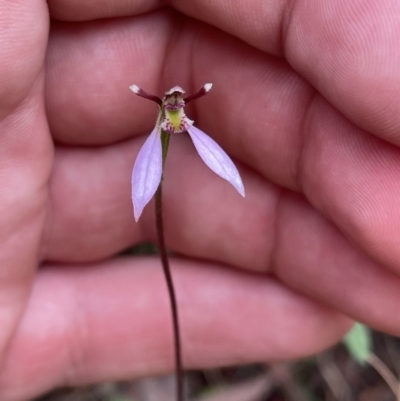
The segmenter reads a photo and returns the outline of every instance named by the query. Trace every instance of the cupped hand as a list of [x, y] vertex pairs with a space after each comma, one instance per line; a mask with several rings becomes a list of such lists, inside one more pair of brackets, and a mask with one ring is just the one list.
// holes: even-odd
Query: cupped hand
[[23, 400], [60, 385], [73, 385], [167, 372], [173, 369], [172, 328], [168, 297], [158, 258], [117, 257], [122, 250], [137, 243], [156, 240], [152, 202], [147, 206], [138, 224], [134, 224], [130, 194], [130, 173], [138, 150], [155, 122], [156, 106], [132, 94], [127, 88], [134, 83], [157, 95], [177, 84], [191, 93], [208, 81], [214, 84], [212, 92], [187, 107], [187, 114], [235, 159], [246, 188], [245, 200], [203, 164], [185, 134], [173, 136], [166, 166], [164, 197], [167, 244], [178, 256], [172, 259], [181, 323], [184, 363], [189, 368], [302, 357], [324, 349], [339, 340], [355, 319], [392, 334], [400, 335], [400, 154], [399, 71], [400, 7], [396, 1], [273, 1], [171, 0], [168, 5], [160, 1], [33, 0], [12, 2], [1, 0], [0, 91], [0, 327], [0, 399]]

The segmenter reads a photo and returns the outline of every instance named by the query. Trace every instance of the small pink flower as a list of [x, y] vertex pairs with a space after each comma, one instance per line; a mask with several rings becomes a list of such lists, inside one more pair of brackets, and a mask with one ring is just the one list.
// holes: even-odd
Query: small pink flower
[[155, 127], [141, 148], [135, 162], [132, 174], [132, 198], [134, 210], [134, 219], [138, 220], [145, 206], [152, 198], [161, 182], [163, 167], [163, 160], [161, 134], [162, 130], [168, 134], [188, 132], [199, 155], [206, 165], [218, 175], [232, 184], [244, 198], [245, 190], [239, 172], [229, 157], [213, 139], [193, 125], [193, 121], [187, 118], [184, 111], [184, 107], [186, 103], [206, 94], [211, 88], [213, 84], [205, 84], [198, 92], [184, 99], [182, 95], [185, 93], [182, 88], [176, 86], [167, 91], [162, 99], [147, 93], [134, 84], [129, 88], [138, 95], [156, 102], [159, 106], [159, 113]]

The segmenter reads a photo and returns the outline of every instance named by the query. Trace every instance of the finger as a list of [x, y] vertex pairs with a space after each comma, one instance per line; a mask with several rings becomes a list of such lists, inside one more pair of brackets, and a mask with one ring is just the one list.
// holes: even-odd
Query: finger
[[136, 1], [127, 0], [110, 2], [104, 2], [100, 4], [96, 1], [86, 0], [84, 2], [77, 0], [66, 1], [64, 0], [52, 0], [49, 4], [49, 10], [52, 18], [64, 21], [81, 21], [114, 17], [120, 17], [132, 15], [138, 15], [163, 6], [165, 1], [159, 0], [134, 0]]
[[358, 321], [363, 322], [382, 331], [391, 333], [397, 337], [400, 333], [400, 326], [396, 318], [400, 299], [400, 277], [367, 258], [364, 254], [347, 242], [335, 226], [322, 217], [297, 195], [291, 195], [281, 198], [280, 209], [280, 217], [273, 257], [275, 267], [274, 271], [277, 277], [289, 286], [325, 303]]
[[0, 1], [1, 38], [0, 55], [0, 183], [1, 192], [0, 199], [0, 326], [0, 360], [28, 299], [35, 269], [37, 265], [37, 256], [44, 219], [48, 180], [52, 154], [52, 148], [45, 118], [43, 81], [43, 66], [47, 37], [48, 23], [46, 3], [42, 1], [18, 2]]
[[[381, 2], [358, 0], [354, 2], [325, 0], [316, 6], [314, 2], [302, 1], [271, 2], [267, 4], [261, 0], [253, 0], [250, 5], [246, 0], [232, 2], [208, 0], [198, 0], [190, 2], [179, 0], [171, 0], [170, 3], [177, 9], [193, 17], [211, 24], [236, 36], [257, 48], [275, 55], [284, 55], [296, 71], [302, 75], [347, 117], [361, 127], [379, 136], [396, 144], [400, 144], [399, 129], [400, 121], [397, 97], [400, 87], [400, 73], [398, 67], [400, 60], [400, 52], [396, 50], [400, 35], [398, 20], [400, 5], [396, 0], [387, 0]], [[75, 19], [83, 10], [85, 18], [105, 17], [127, 15], [135, 13], [143, 7], [143, 2], [130, 2], [123, 0], [116, 2], [105, 2], [101, 8], [91, 0], [83, 2], [59, 0], [54, 3], [53, 12], [60, 18]], [[150, 3], [149, 8], [156, 7], [160, 4]]]
[[[2, 28], [2, 36], [3, 40], [0, 50], [0, 79], [2, 83], [0, 90], [1, 106], [0, 118], [3, 119], [14, 111], [28, 95], [37, 81], [42, 69], [44, 56], [46, 48], [44, 44], [47, 38], [48, 32], [48, 22], [46, 2], [38, 0], [33, 1], [28, 4], [21, 4], [18, 2], [9, 2], [1, 0], [1, 12], [0, 17]], [[30, 35], [26, 34], [30, 31]]]
[[400, 276], [399, 262], [400, 258], [399, 242], [400, 224], [400, 211], [396, 204], [400, 194], [400, 187], [398, 181], [400, 170], [400, 153], [397, 147], [380, 140], [357, 128], [334, 109], [325, 100], [312, 105], [307, 123], [304, 128], [308, 137], [304, 144], [301, 159], [304, 192], [313, 205], [336, 224], [355, 244], [380, 264], [391, 269], [396, 275]]
[[150, 129], [149, 120], [154, 122], [154, 105], [135, 96], [128, 88], [135, 82], [151, 90], [162, 74], [164, 66], [162, 62], [173, 26], [171, 16], [164, 12], [147, 17], [132, 19], [117, 19], [109, 21], [99, 21], [83, 24], [53, 23], [48, 47], [46, 80], [48, 117], [52, 133], [57, 141], [69, 144], [101, 144], [114, 143], [130, 136], [135, 133], [142, 133]]
[[171, 0], [172, 6], [186, 14], [216, 26], [242, 39], [257, 48], [275, 55], [284, 56], [293, 68], [304, 77], [330, 102], [348, 118], [359, 126], [384, 139], [399, 145], [400, 109], [396, 100], [400, 89], [400, 72], [398, 68], [400, 57], [397, 44], [400, 38], [400, 27], [399, 23], [400, 5], [396, 0], [387, 0], [381, 2], [358, 0], [354, 2], [325, 0], [317, 5], [313, 2], [303, 1], [271, 2], [267, 4], [263, 1], [252, 1], [250, 6], [247, 0], [231, 2], [208, 0], [199, 0], [189, 3], [183, 0]]
[[50, 202], [48, 207], [40, 254], [42, 260], [48, 260], [64, 262], [79, 262], [100, 260], [126, 249], [134, 243], [145, 241], [149, 237], [141, 229], [141, 225], [134, 224], [131, 196], [130, 179], [134, 159], [138, 151], [138, 141], [131, 143], [121, 143], [111, 147], [97, 148], [70, 148], [56, 147], [54, 166], [50, 184]]
[[[273, 273], [283, 282], [315, 299], [375, 328], [398, 335], [400, 331], [396, 308], [400, 301], [400, 277], [367, 257], [346, 240], [342, 233], [321, 215], [302, 197], [268, 183], [251, 170], [242, 168], [241, 172], [246, 188], [246, 199], [241, 198], [233, 188], [205, 167], [187, 137], [178, 135], [171, 139], [163, 189], [165, 228], [168, 247], [176, 252], [194, 258], [217, 261], [237, 267]], [[87, 261], [100, 259], [118, 252], [133, 242], [156, 241], [154, 207], [151, 202], [145, 209], [138, 224], [134, 223], [129, 191], [130, 161], [138, 151], [139, 139], [130, 143], [116, 145], [98, 154], [92, 151], [80, 149], [76, 159], [72, 148], [56, 154], [55, 181], [52, 186], [54, 205], [52, 217], [46, 227], [46, 248], [45, 259], [63, 261]], [[65, 194], [72, 194], [75, 202], [65, 201]], [[99, 172], [99, 165], [106, 173]], [[78, 178], [81, 185], [75, 185]]]
[[[100, 265], [65, 267], [51, 266], [40, 271], [29, 306], [10, 347], [0, 380], [1, 398], [5, 400], [29, 398], [55, 386], [80, 385], [97, 381], [123, 379], [173, 371], [173, 347], [171, 314], [166, 288], [159, 261], [152, 259], [120, 259]], [[303, 357], [327, 347], [339, 340], [351, 323], [348, 319], [285, 288], [268, 276], [242, 273], [217, 266], [178, 260], [173, 260], [173, 272], [179, 306], [184, 364], [185, 368], [202, 368], [221, 365]]]

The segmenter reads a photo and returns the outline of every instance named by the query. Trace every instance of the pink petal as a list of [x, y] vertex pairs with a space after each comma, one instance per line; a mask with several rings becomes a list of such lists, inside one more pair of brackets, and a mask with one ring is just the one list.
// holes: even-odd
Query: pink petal
[[243, 197], [245, 196], [245, 190], [241, 178], [237, 169], [232, 161], [219, 145], [210, 137], [199, 129], [191, 125], [188, 132], [198, 153], [206, 165], [219, 176], [232, 184]]
[[162, 149], [160, 131], [158, 127], [155, 127], [148, 138], [146, 140], [139, 152], [134, 165], [132, 175], [132, 199], [134, 210], [134, 216], [135, 220], [137, 222], [144, 208], [154, 195], [160, 183], [162, 174]]

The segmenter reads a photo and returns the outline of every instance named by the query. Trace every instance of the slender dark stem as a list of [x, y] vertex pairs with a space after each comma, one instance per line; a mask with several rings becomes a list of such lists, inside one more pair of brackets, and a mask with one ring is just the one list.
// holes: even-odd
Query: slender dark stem
[[158, 239], [158, 245], [159, 249], [164, 273], [167, 284], [170, 300], [172, 312], [175, 356], [176, 377], [177, 389], [177, 401], [183, 401], [183, 374], [181, 354], [181, 346], [179, 325], [178, 316], [178, 312], [175, 292], [165, 244], [162, 208], [162, 180], [156, 193], [156, 223]]

